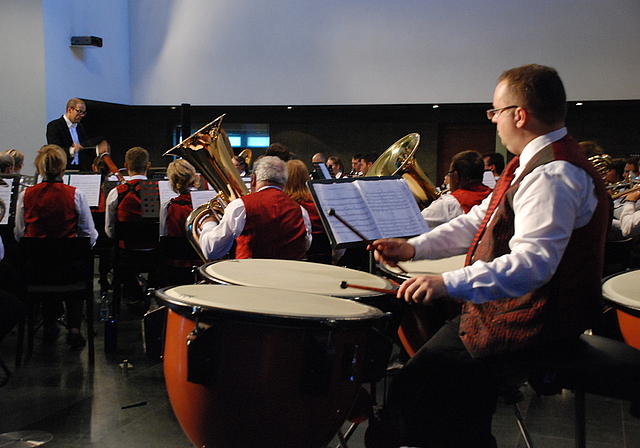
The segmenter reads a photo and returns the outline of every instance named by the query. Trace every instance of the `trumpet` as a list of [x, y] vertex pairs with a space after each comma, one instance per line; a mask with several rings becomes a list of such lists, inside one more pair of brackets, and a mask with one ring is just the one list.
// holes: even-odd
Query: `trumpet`
[[634, 186], [628, 189], [611, 195], [612, 200], [614, 200], [625, 197], [630, 194], [635, 192], [640, 191], [640, 183], [636, 183]]

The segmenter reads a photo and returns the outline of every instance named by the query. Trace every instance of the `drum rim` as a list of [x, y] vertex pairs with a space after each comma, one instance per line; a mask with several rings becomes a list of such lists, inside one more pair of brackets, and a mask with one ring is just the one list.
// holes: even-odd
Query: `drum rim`
[[[208, 267], [218, 264], [225, 264], [235, 262], [252, 262], [249, 260], [262, 261], [266, 261], [270, 263], [306, 263], [320, 266], [324, 268], [345, 270], [368, 275], [381, 279], [388, 283], [385, 287], [390, 289], [395, 285], [387, 278], [366, 272], [340, 266], [321, 264], [297, 260], [269, 259], [251, 258], [253, 259], [233, 259], [217, 260], [206, 263], [198, 267], [198, 271], [202, 277], [209, 281], [226, 285], [259, 287], [269, 289], [292, 291], [325, 296], [336, 298], [352, 300], [356, 300], [360, 298], [365, 299], [384, 296], [386, 294], [380, 292], [361, 290], [356, 291], [352, 294], [344, 294], [317, 292], [313, 292], [306, 290], [287, 288], [277, 288], [268, 286], [254, 285], [248, 285], [214, 277], [207, 270]], [[335, 282], [338, 284], [340, 279]]]
[[[612, 295], [619, 296], [619, 292], [611, 291], [611, 285], [610, 281], [623, 275], [628, 274], [637, 273], [640, 269], [632, 269], [610, 275], [603, 279], [602, 284], [602, 293], [603, 299], [612, 304], [613, 307], [622, 311], [632, 311], [628, 313], [640, 318], [640, 301], [633, 303], [628, 298], [622, 297], [622, 301]], [[608, 283], [609, 288], [606, 287]]]
[[[385, 317], [385, 313], [373, 306], [352, 300], [314, 294], [320, 297], [327, 297], [337, 300], [347, 300], [370, 309], [373, 314], [357, 316], [320, 316], [286, 315], [267, 312], [258, 312], [224, 308], [215, 306], [207, 307], [186, 303], [178, 299], [167, 296], [165, 291], [178, 286], [169, 286], [158, 289], [154, 293], [157, 300], [179, 315], [191, 320], [202, 318], [204, 322], [219, 319], [231, 319], [235, 321], [255, 323], [280, 327], [293, 327], [297, 324], [307, 327], [316, 326], [325, 328], [329, 326], [337, 328], [362, 326], [371, 324]], [[222, 285], [202, 285], [223, 288], [228, 286]], [[251, 288], [253, 287], [236, 286], [240, 288]], [[290, 291], [269, 289], [275, 291]], [[182, 286], [192, 286], [190, 285], [178, 285]]]

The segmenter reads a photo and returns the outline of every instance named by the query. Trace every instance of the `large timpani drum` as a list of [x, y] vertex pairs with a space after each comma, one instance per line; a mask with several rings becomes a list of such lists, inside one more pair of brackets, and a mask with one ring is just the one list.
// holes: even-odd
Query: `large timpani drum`
[[[400, 341], [407, 352], [411, 356], [439, 330], [447, 319], [454, 317], [459, 311], [459, 304], [449, 300], [440, 300], [427, 305], [413, 305], [408, 312], [403, 313], [401, 323], [398, 330], [398, 334]], [[393, 267], [382, 264], [378, 267], [382, 273], [397, 283], [401, 283], [414, 276], [425, 274], [437, 275], [464, 267], [466, 255], [459, 255], [435, 260], [417, 260], [398, 263], [399, 267]]]
[[308, 293], [357, 300], [372, 305], [384, 308], [383, 303], [387, 298], [383, 293], [352, 288], [341, 289], [342, 280], [352, 284], [383, 289], [391, 289], [394, 285], [387, 279], [361, 271], [338, 266], [301, 261], [270, 259], [242, 259], [240, 260], [225, 260], [206, 264], [200, 268], [200, 276], [207, 281], [222, 284], [269, 288]]
[[323, 296], [271, 289], [205, 284], [161, 288], [156, 293], [157, 299], [168, 307], [164, 354], [165, 381], [172, 406], [182, 428], [195, 446], [213, 448], [324, 447], [332, 439], [352, 408], [362, 380], [364, 363], [370, 329], [384, 314], [378, 309], [358, 302]]
[[611, 276], [605, 280], [602, 287], [603, 297], [615, 308], [620, 331], [626, 344], [638, 349], [640, 349], [640, 270], [635, 270]]

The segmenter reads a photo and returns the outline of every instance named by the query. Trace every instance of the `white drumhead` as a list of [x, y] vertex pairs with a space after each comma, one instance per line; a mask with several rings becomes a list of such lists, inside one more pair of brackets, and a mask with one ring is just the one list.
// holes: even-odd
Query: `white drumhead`
[[614, 276], [604, 282], [602, 288], [602, 292], [604, 297], [609, 300], [632, 309], [640, 310], [640, 269], [619, 274]]
[[226, 260], [205, 265], [203, 269], [206, 276], [222, 282], [236, 285], [269, 288], [348, 298], [379, 296], [381, 293], [352, 288], [343, 289], [340, 285], [344, 281], [354, 284], [371, 287], [389, 289], [393, 287], [392, 283], [385, 279], [368, 273], [338, 266], [300, 261], [268, 259], [243, 259], [241, 260]]
[[404, 275], [411, 277], [423, 274], [438, 274], [463, 268], [464, 266], [466, 255], [458, 255], [450, 257], [434, 260], [417, 260], [404, 262], [400, 262], [397, 264], [407, 272], [406, 274], [399, 267], [384, 266], [384, 269], [395, 274]]
[[240, 286], [234, 286], [207, 284], [177, 286], [160, 290], [155, 293], [161, 299], [177, 305], [190, 307], [197, 306], [207, 309], [217, 309], [245, 313], [287, 317], [342, 320], [375, 318], [380, 317], [384, 314], [376, 308], [354, 301], [331, 297], [290, 291]]

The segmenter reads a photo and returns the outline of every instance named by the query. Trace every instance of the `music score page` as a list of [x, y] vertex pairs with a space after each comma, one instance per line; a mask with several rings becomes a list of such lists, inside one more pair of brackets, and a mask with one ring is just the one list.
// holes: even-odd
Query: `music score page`
[[309, 182], [317, 206], [333, 243], [337, 246], [344, 246], [350, 243], [362, 243], [361, 239], [335, 216], [329, 216], [329, 210], [333, 209], [337, 215], [357, 230], [369, 240], [392, 237], [406, 237], [418, 235], [429, 230], [420, 213], [419, 208], [405, 180], [393, 177], [373, 178], [349, 179], [330, 182], [324, 181], [313, 181]]

